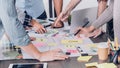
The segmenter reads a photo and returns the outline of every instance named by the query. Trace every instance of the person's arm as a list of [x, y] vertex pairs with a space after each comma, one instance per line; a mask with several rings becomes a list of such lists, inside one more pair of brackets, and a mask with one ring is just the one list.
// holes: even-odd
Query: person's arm
[[65, 58], [69, 58], [65, 55], [59, 54], [59, 51], [62, 51], [60, 50], [53, 50], [45, 52], [39, 52], [37, 48], [35, 48], [35, 47], [31, 42], [29, 38], [29, 37], [25, 31], [25, 29], [24, 29], [22, 24], [20, 22], [17, 17], [17, 14], [15, 6], [15, 0], [1, 0], [0, 3], [0, 7], [1, 9], [0, 14], [0, 18], [2, 21], [2, 23], [4, 27], [6, 33], [10, 39], [13, 44], [14, 42], [14, 45], [17, 45], [27, 53], [32, 56], [39, 60], [40, 61], [45, 61], [60, 60], [65, 60]]
[[[98, 5], [97, 14], [97, 18], [102, 14], [107, 7], [107, 0], [98, 0]], [[103, 30], [100, 28], [98, 29], [97, 29], [91, 33], [94, 33], [90, 35], [92, 36], [91, 37], [95, 38], [102, 34]]]
[[63, 5], [63, 0], [53, 0], [54, 2], [55, 10], [58, 17], [60, 13], [61, 13]]
[[31, 25], [35, 28], [34, 29], [37, 33], [41, 33], [42, 34], [47, 32], [47, 31], [44, 27], [44, 26], [34, 19], [33, 18], [30, 22], [30, 24], [33, 24]]
[[104, 12], [98, 17], [98, 19], [93, 22], [92, 25], [93, 26], [96, 28], [102, 27], [101, 26], [109, 21], [113, 18], [113, 8], [114, 4], [113, 0], [111, 0], [109, 5], [108, 8], [106, 8]]
[[69, 11], [70, 12], [78, 5], [81, 0], [71, 0], [64, 11], [67, 12]]
[[69, 16], [71, 12], [77, 5], [77, 3], [78, 5], [81, 0], [71, 0], [67, 6], [65, 10], [62, 11], [53, 24], [52, 27], [63, 27], [63, 23], [61, 23], [68, 19]]
[[81, 29], [81, 30], [78, 35], [80, 34], [84, 34], [88, 36], [86, 37], [90, 37], [92, 34], [92, 32], [100, 27], [104, 24], [111, 20], [113, 17], [113, 8], [114, 2], [115, 1], [111, 0], [110, 3], [109, 7], [105, 9], [105, 11], [92, 23], [90, 27], [84, 28], [80, 28], [82, 27], [78, 28]]
[[44, 28], [44, 26], [40, 24], [37, 20], [33, 19], [32, 16], [28, 15], [26, 11], [25, 10], [25, 15], [26, 13], [23, 25], [26, 26], [31, 25], [37, 33], [44, 33], [48, 31]]
[[118, 40], [118, 44], [120, 44], [120, 3], [119, 5], [120, 1], [120, 0], [114, 0], [114, 8], [113, 17], [114, 21], [113, 19], [114, 24], [113, 22], [114, 26], [113, 24], [114, 30], [114, 38], [117, 38]]
[[23, 27], [22, 23], [18, 20], [17, 15], [16, 9], [15, 6], [15, 1], [13, 0], [2, 0], [2, 3], [0, 0], [0, 7], [1, 9], [0, 13], [0, 17], [2, 21], [3, 26], [4, 26], [5, 31], [9, 38], [12, 43], [14, 43], [14, 45], [17, 45], [21, 47], [21, 49], [26, 50], [24, 51], [30, 54], [30, 55], [36, 58], [38, 57], [36, 56], [41, 56], [39, 54], [41, 53], [36, 49], [35, 48], [31, 42], [29, 38], [29, 37], [25, 31], [25, 29]]
[[97, 16], [98, 18], [107, 7], [107, 0], [98, 0], [98, 7]]

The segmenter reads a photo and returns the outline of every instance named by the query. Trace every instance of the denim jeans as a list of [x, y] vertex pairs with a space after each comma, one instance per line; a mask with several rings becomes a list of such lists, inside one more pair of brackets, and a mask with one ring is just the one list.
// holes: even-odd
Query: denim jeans
[[11, 42], [15, 44], [14, 45], [24, 46], [29, 44], [30, 42], [30, 41], [29, 37], [25, 31], [25, 29], [24, 29], [22, 24], [18, 19], [18, 18], [15, 6], [15, 1], [17, 0], [0, 0], [0, 39], [4, 33], [5, 31], [6, 33], [10, 39]]

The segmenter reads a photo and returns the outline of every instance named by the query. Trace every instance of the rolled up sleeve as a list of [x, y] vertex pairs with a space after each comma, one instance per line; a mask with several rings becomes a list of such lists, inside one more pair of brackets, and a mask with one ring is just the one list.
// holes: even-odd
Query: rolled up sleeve
[[0, 0], [0, 8], [1, 8], [0, 12], [0, 16], [3, 26], [5, 30], [5, 31], [9, 37], [12, 42], [16, 45], [23, 46], [27, 45], [31, 42], [30, 41], [28, 34], [24, 31], [26, 30], [24, 29], [22, 24], [18, 19], [18, 18], [15, 6], [15, 0]]

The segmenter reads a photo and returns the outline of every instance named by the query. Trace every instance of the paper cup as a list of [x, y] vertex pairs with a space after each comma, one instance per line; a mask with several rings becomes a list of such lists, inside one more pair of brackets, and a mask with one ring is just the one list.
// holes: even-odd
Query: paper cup
[[99, 60], [107, 60], [108, 58], [108, 45], [105, 43], [102, 43], [98, 44], [98, 56]]

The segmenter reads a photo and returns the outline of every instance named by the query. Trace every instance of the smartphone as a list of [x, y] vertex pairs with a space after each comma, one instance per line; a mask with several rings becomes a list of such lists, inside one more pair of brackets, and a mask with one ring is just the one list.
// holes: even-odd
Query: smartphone
[[10, 64], [8, 68], [47, 68], [47, 63], [16, 63], [14, 64]]

